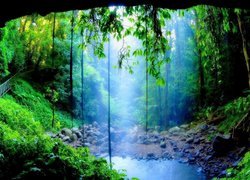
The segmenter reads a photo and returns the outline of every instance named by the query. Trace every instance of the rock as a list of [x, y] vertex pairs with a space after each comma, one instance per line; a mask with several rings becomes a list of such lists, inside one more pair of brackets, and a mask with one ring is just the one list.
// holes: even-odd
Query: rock
[[199, 150], [195, 151], [194, 157], [196, 158], [200, 157], [200, 153], [201, 154]]
[[210, 161], [212, 158], [212, 156], [210, 155], [206, 156], [205, 159], [206, 161]]
[[199, 138], [195, 138], [193, 141], [193, 144], [199, 144], [200, 143], [200, 139]]
[[185, 141], [189, 144], [191, 143], [195, 140], [193, 138], [189, 138]]
[[89, 143], [84, 143], [85, 148], [86, 147], [90, 147], [92, 145]]
[[173, 147], [173, 151], [178, 152], [179, 150], [179, 148], [177, 147]]
[[165, 141], [161, 141], [160, 146], [162, 148], [166, 148], [166, 142]]
[[201, 137], [200, 140], [202, 142], [204, 142], [205, 141], [205, 137]]
[[181, 138], [180, 141], [186, 141], [186, 138]]
[[160, 140], [158, 138], [152, 137], [149, 139], [148, 138], [149, 143], [154, 144], [156, 144], [160, 142]]
[[138, 143], [141, 144], [146, 144], [147, 138], [145, 135], [142, 135], [138, 137]]
[[168, 159], [172, 159], [172, 157], [166, 150], [162, 155], [163, 158]]
[[213, 140], [212, 145], [213, 149], [217, 154], [221, 155], [226, 153], [233, 149], [234, 145], [234, 141], [232, 139], [228, 134], [228, 136], [224, 135], [217, 135]]
[[148, 153], [147, 156], [148, 159], [152, 159], [155, 158], [155, 154], [153, 153]]
[[81, 132], [80, 131], [76, 131], [75, 133], [77, 137], [78, 138], [82, 138], [83, 136]]
[[77, 141], [77, 139], [78, 139], [76, 134], [73, 134], [70, 138], [72, 141], [73, 142]]
[[183, 152], [185, 153], [189, 153], [191, 151], [188, 149], [184, 149]]
[[238, 153], [239, 155], [243, 155], [243, 153], [248, 149], [246, 147], [242, 147], [242, 149], [241, 147]]
[[154, 130], [157, 132], [161, 131], [160, 130], [160, 126], [155, 126]]
[[190, 144], [186, 144], [183, 146], [183, 150], [188, 149], [192, 148], [191, 147], [191, 145]]
[[72, 131], [71, 130], [67, 128], [63, 128], [61, 131], [61, 132], [63, 135], [71, 137], [72, 135]]
[[62, 142], [70, 142], [71, 141], [69, 136], [64, 136], [62, 140], [64, 141]]
[[177, 147], [177, 143], [176, 142], [171, 140], [170, 143], [173, 147]]
[[169, 131], [169, 133], [179, 132], [180, 130], [180, 128], [176, 126], [172, 128], [171, 128], [167, 131]]
[[79, 129], [75, 127], [71, 129], [72, 133], [74, 133], [78, 131], [79, 131]]
[[189, 164], [190, 163], [194, 163], [196, 159], [192, 156], [189, 156], [188, 159]]
[[227, 171], [225, 170], [224, 170], [217, 176], [220, 178], [222, 178], [226, 176], [227, 175]]
[[60, 133], [58, 135], [59, 138], [63, 139], [64, 137], [64, 135]]
[[186, 158], [183, 158], [178, 161], [181, 163], [188, 163], [190, 161]]
[[242, 159], [241, 157], [239, 160], [235, 161], [232, 165], [232, 167], [237, 167], [240, 162]]
[[51, 132], [47, 132], [46, 134], [52, 138], [56, 138], [57, 135]]
[[98, 128], [99, 126], [97, 122], [95, 120], [93, 123], [93, 127]]
[[189, 126], [190, 125], [184, 124], [180, 126], [180, 128], [187, 129]]
[[209, 129], [209, 126], [206, 124], [202, 125], [200, 125], [199, 128], [201, 131], [204, 131]]
[[168, 134], [168, 131], [161, 131], [160, 134], [163, 135], [163, 136]]

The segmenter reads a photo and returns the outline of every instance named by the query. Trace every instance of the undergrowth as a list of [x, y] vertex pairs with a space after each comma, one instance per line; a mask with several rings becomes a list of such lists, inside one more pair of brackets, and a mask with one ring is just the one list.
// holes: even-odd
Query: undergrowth
[[197, 120], [208, 121], [212, 119], [213, 117], [220, 116], [225, 116], [225, 119], [218, 124], [218, 129], [220, 132], [227, 133], [238, 123], [249, 110], [250, 108], [250, 95], [249, 95], [245, 97], [240, 97], [224, 105], [217, 108], [213, 107], [208, 107], [203, 109], [196, 114], [196, 118]]
[[[12, 85], [12, 89], [11, 94], [16, 102], [21, 105], [28, 109], [30, 111], [34, 113], [34, 117], [36, 120], [41, 122], [43, 126], [46, 130], [52, 130], [52, 105], [41, 93], [37, 91], [27, 82], [21, 79], [17, 78], [13, 81]], [[54, 130], [58, 130], [63, 127], [71, 127], [72, 125], [71, 118], [69, 114], [69, 113], [62, 111], [56, 110], [55, 113], [55, 126]], [[79, 126], [80, 122], [76, 120], [74, 120], [74, 126]]]
[[242, 160], [236, 168], [233, 168], [227, 169], [227, 177], [225, 178], [221, 178], [224, 180], [249, 180], [250, 178], [250, 152], [247, 152]]
[[[123, 179], [125, 175], [109, 168], [109, 166], [105, 159], [97, 159], [89, 153], [88, 148], [74, 148], [64, 144], [58, 139], [52, 139], [44, 133], [50, 128], [51, 123], [51, 111], [49, 102], [39, 93], [34, 90], [28, 83], [21, 79], [17, 79], [13, 89], [12, 95], [6, 95], [2, 98], [0, 98], [0, 179], [22, 179], [39, 178], [68, 179]], [[62, 117], [60, 117], [66, 121], [60, 121], [61, 125], [67, 123], [66, 116], [57, 111], [57, 116], [62, 115]], [[57, 117], [57, 122], [59, 122], [59, 117]]]
[[[235, 127], [237, 124], [249, 110], [250, 108], [250, 95], [249, 95], [245, 97], [240, 97], [228, 103], [227, 104], [216, 109], [213, 107], [209, 107], [197, 113], [197, 118], [199, 119], [202, 117], [206, 119], [207, 120], [211, 119], [211, 115], [221, 116], [225, 116], [225, 119], [218, 124], [218, 131], [224, 133], [230, 133], [230, 132], [234, 126]], [[226, 178], [221, 178], [224, 180], [246, 180], [250, 179], [250, 151], [248, 151], [237, 167], [227, 169], [227, 174]], [[209, 139], [212, 139], [213, 134], [211, 134]]]

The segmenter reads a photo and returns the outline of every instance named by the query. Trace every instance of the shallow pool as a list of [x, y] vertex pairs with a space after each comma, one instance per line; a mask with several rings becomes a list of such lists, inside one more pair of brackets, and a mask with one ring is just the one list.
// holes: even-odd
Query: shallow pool
[[191, 166], [187, 164], [179, 163], [178, 161], [170, 160], [142, 160], [132, 159], [129, 157], [124, 158], [120, 157], [112, 157], [112, 161], [114, 169], [120, 170], [125, 169], [129, 178], [136, 177], [142, 180], [204, 180], [206, 179], [205, 175], [200, 172], [198, 167], [194, 166]]

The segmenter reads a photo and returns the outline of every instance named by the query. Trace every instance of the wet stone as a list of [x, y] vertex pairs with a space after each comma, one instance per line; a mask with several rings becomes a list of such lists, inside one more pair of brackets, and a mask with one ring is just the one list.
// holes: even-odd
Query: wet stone
[[185, 141], [190, 144], [191, 143], [195, 140], [193, 138], [189, 138]]
[[166, 148], [166, 142], [165, 141], [161, 141], [160, 146], [162, 148]]
[[195, 144], [199, 144], [200, 143], [200, 139], [198, 138], [197, 138], [193, 140], [194, 145]]

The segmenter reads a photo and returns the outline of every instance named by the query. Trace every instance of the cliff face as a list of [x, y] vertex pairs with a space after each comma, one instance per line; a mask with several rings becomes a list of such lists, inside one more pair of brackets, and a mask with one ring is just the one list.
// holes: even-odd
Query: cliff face
[[29, 14], [36, 13], [43, 15], [47, 14], [51, 12], [59, 12], [71, 10], [82, 9], [88, 9], [98, 7], [103, 7], [112, 5], [116, 5], [133, 6], [146, 4], [153, 5], [157, 7], [173, 9], [184, 9], [192, 6], [199, 5], [203, 4], [216, 6], [220, 7], [237, 8], [250, 8], [249, 2], [242, 0], [237, 0], [239, 1], [231, 0], [188, 0], [190, 1], [182, 0], [163, 0], [159, 1], [153, 0], [110, 0], [101, 0], [103, 1], [95, 0], [52, 0], [54, 1], [48, 0], [10, 0], [8, 1], [1, 2], [0, 9], [0, 27], [4, 26], [6, 21]]

